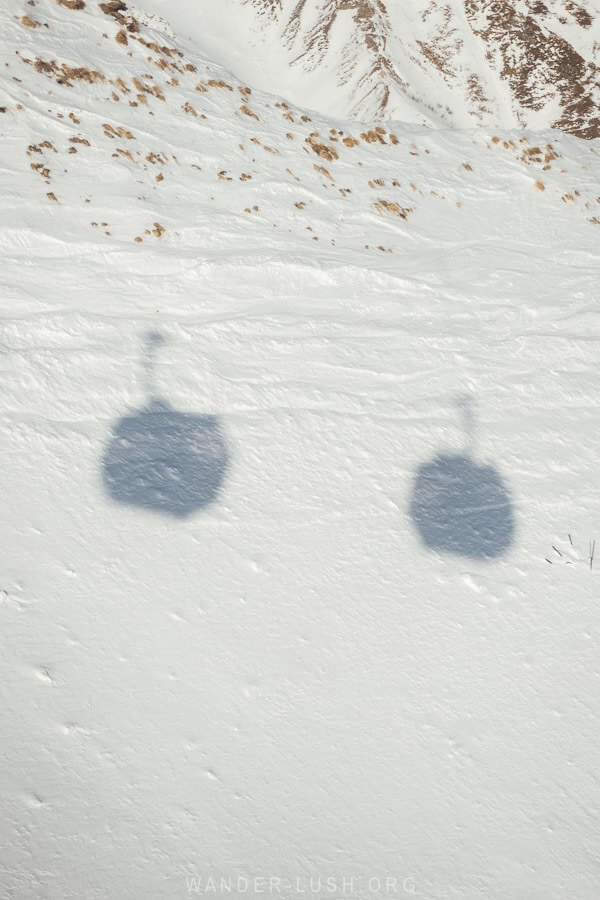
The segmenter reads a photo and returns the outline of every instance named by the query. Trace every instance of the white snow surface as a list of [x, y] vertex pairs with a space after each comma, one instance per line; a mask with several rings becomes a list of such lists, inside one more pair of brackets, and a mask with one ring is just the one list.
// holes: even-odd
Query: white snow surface
[[[595, 898], [600, 894], [598, 753], [600, 593], [588, 546], [598, 534], [600, 197], [600, 145], [552, 132], [442, 131], [385, 122], [379, 138], [347, 122], [319, 118], [242, 84], [171, 29], [133, 9], [141, 29], [116, 42], [121, 25], [90, 2], [80, 11], [50, 1], [1, 0], [0, 191], [3, 558], [0, 588], [2, 651], [2, 898], [172, 898], [198, 895], [296, 897]], [[418, 480], [440, 457], [455, 475], [446, 510], [442, 484]], [[465, 479], [474, 489], [479, 527], [465, 544], [473, 510], [461, 507]], [[210, 504], [194, 498], [204, 473], [214, 489]]]

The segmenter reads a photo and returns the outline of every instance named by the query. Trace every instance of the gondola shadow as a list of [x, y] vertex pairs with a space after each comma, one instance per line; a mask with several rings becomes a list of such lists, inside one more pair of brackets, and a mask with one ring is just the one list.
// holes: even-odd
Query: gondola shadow
[[469, 399], [461, 398], [458, 404], [464, 418], [467, 446], [463, 453], [438, 453], [431, 461], [420, 466], [413, 485], [409, 514], [425, 547], [438, 552], [483, 560], [493, 559], [505, 554], [513, 542], [515, 531], [515, 519], [510, 492], [498, 470], [492, 465], [475, 460], [473, 449], [473, 414]]
[[228, 452], [218, 417], [213, 415], [198, 415], [180, 412], [158, 396], [154, 382], [156, 348], [165, 341], [159, 333], [153, 332], [146, 337], [144, 360], [146, 388], [149, 400], [139, 411], [124, 415], [115, 426], [102, 461], [103, 484], [109, 496], [116, 502], [183, 519], [214, 502], [218, 498], [228, 465]]

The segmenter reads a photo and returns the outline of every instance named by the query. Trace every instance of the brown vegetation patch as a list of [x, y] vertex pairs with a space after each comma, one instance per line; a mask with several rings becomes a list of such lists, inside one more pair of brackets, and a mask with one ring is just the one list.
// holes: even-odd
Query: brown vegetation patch
[[542, 163], [542, 151], [540, 147], [534, 146], [525, 149], [521, 155], [521, 161], [528, 163]]
[[116, 152], [111, 155], [114, 157], [123, 156], [129, 159], [133, 163], [135, 163], [135, 160], [132, 154], [129, 150], [121, 148], [117, 148]]
[[81, 10], [85, 8], [85, 4], [84, 0], [56, 0], [57, 5], [62, 6], [71, 10]]
[[77, 80], [89, 83], [105, 82], [105, 77], [101, 72], [84, 67], [72, 67], [64, 63], [59, 65], [54, 59], [49, 61], [38, 58], [33, 61], [24, 57], [21, 57], [24, 63], [32, 66], [39, 73], [44, 74], [55, 79], [58, 84], [73, 87], [73, 81]]
[[369, 143], [373, 143], [378, 142], [385, 145], [386, 141], [384, 140], [384, 136], [380, 130], [372, 129], [371, 130], [361, 133], [360, 137], [364, 142]]
[[246, 105], [248, 104], [242, 104], [241, 108], [240, 106], [240, 111], [249, 117], [253, 118], [258, 121], [259, 121], [259, 117]]
[[233, 87], [229, 84], [222, 80], [210, 79], [207, 83], [209, 87], [220, 89], [224, 89], [233, 92]]
[[116, 22], [126, 28], [129, 33], [137, 33], [139, 30], [139, 24], [133, 16], [127, 16], [123, 15], [127, 10], [126, 4], [120, 0], [109, 0], [109, 2], [99, 4], [100, 9], [107, 15], [115, 19]]
[[127, 129], [122, 126], [117, 126], [116, 130], [110, 123], [104, 123], [102, 127], [103, 127], [105, 136], [114, 139], [117, 135], [130, 140], [134, 140], [134, 135]]
[[311, 135], [305, 141], [313, 151], [315, 153], [322, 158], [331, 161], [337, 160], [339, 157], [336, 148], [332, 146], [319, 141]]
[[[163, 55], [169, 58], [174, 57], [183, 58], [183, 53], [176, 48], [165, 45], [159, 45], [155, 42], [150, 42], [139, 36], [138, 35], [137, 41], [147, 48], [160, 55]], [[189, 71], [196, 71], [196, 67], [191, 65], [184, 67]]]
[[414, 208], [403, 208], [394, 202], [381, 199], [374, 204], [374, 208], [381, 214], [388, 212], [400, 217], [405, 220], [407, 219], [409, 214], [413, 212]]
[[49, 180], [50, 176], [50, 170], [41, 163], [36, 164], [32, 162], [30, 165], [32, 170], [38, 172], [44, 179]]
[[314, 163], [313, 167], [315, 171], [323, 175], [327, 178], [332, 182], [334, 182], [333, 178], [329, 172], [325, 167], [315, 164]]

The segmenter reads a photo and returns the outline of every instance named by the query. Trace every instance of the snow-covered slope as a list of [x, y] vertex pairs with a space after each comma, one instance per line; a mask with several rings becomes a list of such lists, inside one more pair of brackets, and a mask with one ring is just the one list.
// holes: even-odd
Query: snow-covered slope
[[240, 894], [359, 896], [597, 898], [600, 876], [597, 857], [598, 575], [588, 551], [600, 514], [595, 482], [600, 433], [597, 387], [600, 144], [555, 132], [439, 131], [388, 123], [363, 127], [314, 115], [236, 80], [154, 17], [114, 3], [1, 2], [0, 177], [3, 558], [0, 602], [2, 637], [3, 893], [16, 898], [174, 897], [210, 892], [209, 878], [223, 879]]
[[225, 4], [202, 0], [192, 4], [187, 0], [147, 0], [155, 8], [174, 18], [197, 40], [258, 85], [279, 84], [290, 98], [328, 114], [343, 115], [362, 121], [390, 118], [438, 127], [554, 127], [587, 138], [600, 136], [600, 44], [598, 24], [600, 10], [596, 1], [575, 0], [446, 0], [442, 2], [365, 0], [229, 0]]

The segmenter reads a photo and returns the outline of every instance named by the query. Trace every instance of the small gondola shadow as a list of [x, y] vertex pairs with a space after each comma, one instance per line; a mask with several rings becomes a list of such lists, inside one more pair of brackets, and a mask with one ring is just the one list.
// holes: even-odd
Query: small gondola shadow
[[419, 467], [414, 483], [409, 513], [423, 542], [428, 548], [444, 553], [484, 560], [502, 556], [512, 544], [515, 531], [515, 519], [509, 490], [497, 469], [493, 465], [478, 463], [468, 446], [473, 444], [472, 410], [468, 400], [462, 399], [458, 402], [464, 417], [468, 440], [467, 449], [462, 453], [440, 453], [431, 461]]
[[122, 417], [116, 425], [104, 456], [102, 466], [103, 483], [110, 497], [118, 503], [150, 510], [183, 519], [215, 501], [219, 494], [228, 465], [227, 447], [217, 416], [192, 414], [180, 412], [158, 396], [154, 386], [155, 350], [165, 339], [154, 331], [147, 336], [144, 361], [148, 402], [142, 409]]

